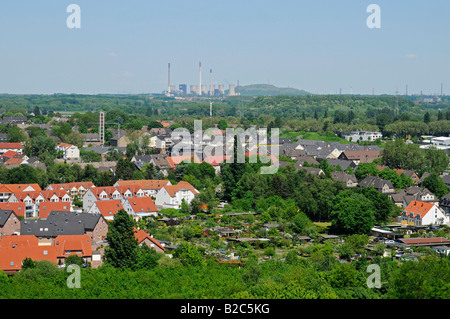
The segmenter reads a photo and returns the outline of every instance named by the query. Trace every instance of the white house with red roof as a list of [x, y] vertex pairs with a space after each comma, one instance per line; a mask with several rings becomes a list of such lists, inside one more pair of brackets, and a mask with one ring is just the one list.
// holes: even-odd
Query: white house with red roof
[[163, 186], [159, 192], [158, 192], [155, 198], [155, 203], [157, 207], [166, 208], [173, 208], [177, 209], [181, 207], [182, 202], [183, 198], [189, 205], [194, 198], [194, 196], [200, 192], [189, 183], [184, 181], [180, 181], [177, 185]]
[[95, 214], [100, 214], [107, 220], [113, 220], [118, 211], [124, 208], [121, 202], [121, 200], [117, 199], [113, 200], [104, 200], [96, 201], [92, 206], [88, 212], [88, 213]]
[[432, 203], [419, 201], [414, 200], [405, 208], [401, 214], [398, 219], [402, 224], [409, 225], [414, 225], [418, 226], [425, 225], [444, 225], [442, 224], [450, 225], [449, 217], [445, 214], [443, 210], [436, 205]]
[[95, 187], [89, 188], [86, 192], [83, 197], [83, 211], [88, 212], [96, 201], [117, 200], [122, 200], [123, 198], [120, 192], [113, 186], [106, 186], [104, 187]]
[[41, 187], [37, 184], [0, 184], [0, 202], [7, 202], [12, 194], [17, 192], [34, 191], [40, 191]]
[[114, 185], [115, 187], [130, 186], [137, 186], [141, 188], [144, 192], [146, 196], [156, 196], [156, 195], [162, 187], [167, 185], [171, 185], [170, 181], [168, 180], [118, 180]]
[[95, 186], [91, 181], [88, 181], [84, 182], [79, 182], [63, 183], [51, 184], [47, 186], [45, 190], [57, 190], [62, 189], [66, 190], [69, 195], [70, 195], [72, 199], [76, 196], [80, 199], [82, 199], [87, 190]]
[[0, 154], [3, 154], [7, 152], [8, 151], [14, 151], [18, 153], [22, 154], [23, 147], [21, 143], [0, 143]]
[[124, 199], [123, 204], [124, 208], [130, 216], [131, 215], [136, 220], [143, 217], [153, 216], [157, 216], [158, 212], [156, 205], [151, 197], [131, 197]]

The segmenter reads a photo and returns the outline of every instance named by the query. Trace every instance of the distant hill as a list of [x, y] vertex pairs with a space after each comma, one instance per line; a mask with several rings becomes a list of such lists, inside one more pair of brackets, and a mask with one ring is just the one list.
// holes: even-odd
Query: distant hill
[[306, 91], [293, 88], [283, 88], [277, 87], [273, 85], [267, 84], [254, 84], [250, 85], [244, 86], [239, 86], [240, 95], [261, 96], [289, 95], [308, 95], [312, 93]]

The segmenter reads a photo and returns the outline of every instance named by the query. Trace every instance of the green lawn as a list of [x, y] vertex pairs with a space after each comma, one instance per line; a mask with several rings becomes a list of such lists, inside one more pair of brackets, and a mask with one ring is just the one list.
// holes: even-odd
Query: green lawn
[[342, 144], [352, 144], [352, 142], [350, 142], [335, 135], [334, 133], [330, 132], [325, 133], [321, 132], [301, 132], [285, 131], [280, 136], [280, 138], [289, 138], [294, 139], [298, 137], [307, 140], [319, 140], [327, 142], [338, 142]]

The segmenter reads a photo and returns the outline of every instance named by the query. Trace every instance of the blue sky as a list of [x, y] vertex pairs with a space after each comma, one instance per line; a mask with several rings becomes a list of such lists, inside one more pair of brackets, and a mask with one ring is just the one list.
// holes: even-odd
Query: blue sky
[[[0, 93], [32, 93], [36, 94], [67, 93], [141, 93], [160, 92], [167, 87], [167, 63], [171, 62], [171, 83], [198, 84], [198, 62], [202, 60], [204, 84], [209, 84], [209, 68], [213, 70], [213, 84], [241, 84], [268, 83], [284, 87], [294, 87], [316, 93], [342, 93], [368, 94], [375, 93], [395, 94], [396, 90], [403, 95], [407, 83], [409, 93], [440, 93], [440, 85], [444, 82], [444, 93], [450, 94], [450, 20], [448, 16], [450, 1], [441, 0], [422, 1], [416, 0], [374, 1], [352, 0], [287, 0], [267, 1], [263, 0], [191, 1], [133, 0], [129, 1], [99, 0], [43, 0], [39, 1], [1, 0], [0, 5]], [[373, 2], [381, 7], [381, 29], [370, 29], [366, 26], [367, 6]], [[65, 25], [68, 14], [65, 9], [72, 2], [81, 7], [81, 29], [70, 29]]]

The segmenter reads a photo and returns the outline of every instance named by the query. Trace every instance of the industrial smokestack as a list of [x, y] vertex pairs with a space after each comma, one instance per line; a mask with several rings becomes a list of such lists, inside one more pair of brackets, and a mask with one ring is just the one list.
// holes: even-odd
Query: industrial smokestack
[[171, 89], [170, 74], [170, 63], [168, 63], [168, 93], [170, 96]]
[[214, 95], [212, 81], [212, 69], [210, 69], [210, 89], [209, 93], [211, 94], [209, 94], [210, 96]]
[[198, 91], [199, 95], [202, 95], [202, 88], [201, 90], [202, 86], [201, 71], [201, 62], [199, 62], [199, 93]]

